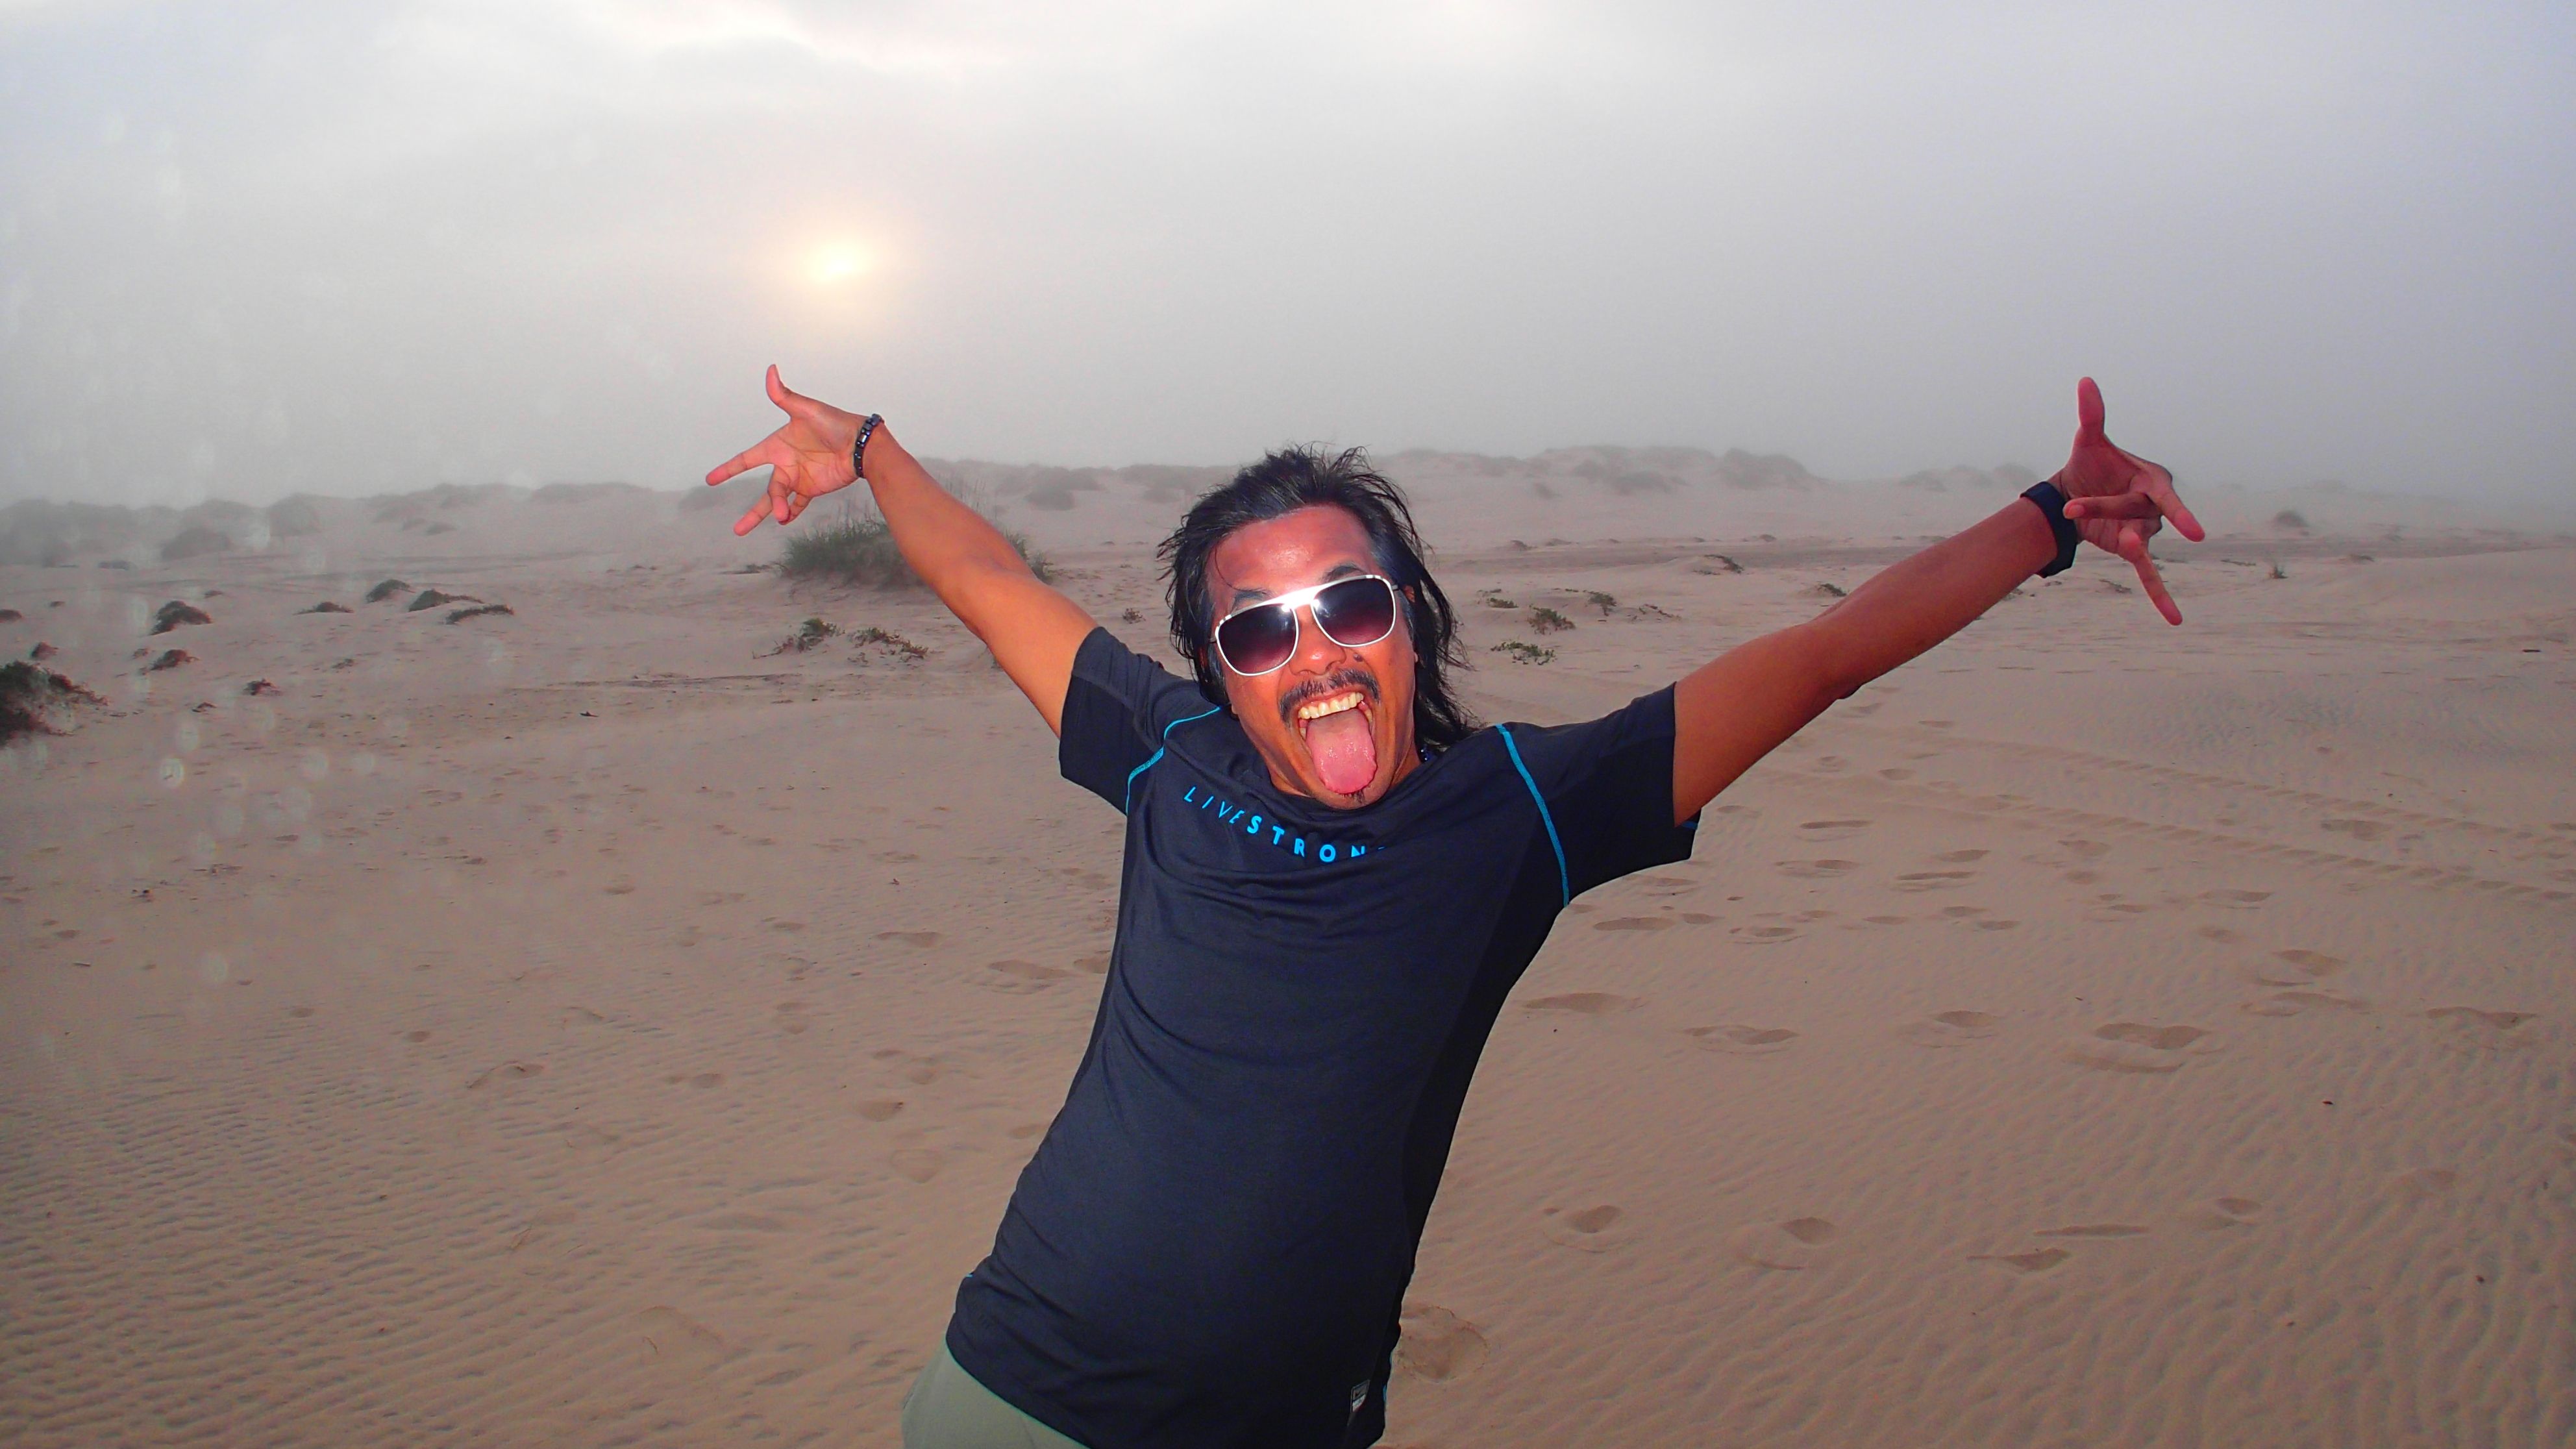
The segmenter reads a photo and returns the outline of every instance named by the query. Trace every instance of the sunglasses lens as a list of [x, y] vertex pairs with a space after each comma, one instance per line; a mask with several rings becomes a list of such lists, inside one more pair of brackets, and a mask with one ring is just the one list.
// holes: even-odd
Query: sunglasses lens
[[1346, 647], [1363, 647], [1381, 641], [1391, 632], [1395, 613], [1395, 596], [1391, 585], [1381, 578], [1352, 578], [1325, 588], [1314, 600], [1313, 608], [1317, 623], [1329, 638]]
[[1297, 640], [1297, 624], [1293, 611], [1274, 605], [1259, 606], [1227, 618], [1218, 628], [1216, 641], [1227, 664], [1239, 674], [1256, 675], [1267, 673], [1284, 665], [1294, 652]]

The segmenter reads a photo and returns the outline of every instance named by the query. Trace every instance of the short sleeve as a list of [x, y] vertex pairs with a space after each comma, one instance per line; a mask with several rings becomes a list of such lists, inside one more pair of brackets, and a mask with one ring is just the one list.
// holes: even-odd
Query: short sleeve
[[1673, 690], [1668, 686], [1598, 719], [1564, 726], [1503, 725], [1517, 764], [1543, 805], [1563, 862], [1567, 898], [1637, 871], [1690, 857], [1696, 821], [1677, 827], [1672, 821], [1674, 721]]
[[1156, 663], [1124, 645], [1105, 629], [1095, 628], [1078, 649], [1061, 719], [1059, 762], [1063, 777], [1125, 810], [1131, 781], [1161, 750], [1163, 733], [1174, 723], [1213, 712], [1192, 681], [1177, 678]]

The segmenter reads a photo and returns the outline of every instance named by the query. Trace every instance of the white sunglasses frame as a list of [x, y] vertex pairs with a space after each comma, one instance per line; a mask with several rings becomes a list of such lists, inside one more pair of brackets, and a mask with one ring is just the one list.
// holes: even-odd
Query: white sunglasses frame
[[[1391, 636], [1406, 604], [1404, 592], [1393, 580], [1377, 573], [1348, 574], [1243, 606], [1218, 619], [1209, 636], [1209, 644], [1225, 671], [1243, 678], [1256, 678], [1280, 671], [1297, 656], [1307, 619], [1313, 616], [1313, 602], [1323, 591], [1340, 585], [1365, 580], [1374, 580], [1386, 586], [1393, 602], [1388, 628], [1383, 634], [1361, 643], [1347, 644], [1335, 638], [1316, 620], [1317, 632], [1341, 647], [1354, 649], [1370, 647]], [[1287, 656], [1270, 669], [1252, 673], [1238, 669], [1223, 648], [1218, 635], [1226, 624], [1243, 615], [1272, 607], [1285, 607], [1298, 634]]]

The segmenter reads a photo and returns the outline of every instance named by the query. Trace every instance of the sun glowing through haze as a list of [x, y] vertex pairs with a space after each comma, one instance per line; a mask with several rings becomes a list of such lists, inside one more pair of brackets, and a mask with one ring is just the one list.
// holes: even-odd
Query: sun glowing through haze
[[814, 248], [805, 259], [804, 272], [807, 280], [819, 287], [838, 289], [864, 277], [876, 269], [878, 259], [872, 249], [857, 242], [835, 241]]

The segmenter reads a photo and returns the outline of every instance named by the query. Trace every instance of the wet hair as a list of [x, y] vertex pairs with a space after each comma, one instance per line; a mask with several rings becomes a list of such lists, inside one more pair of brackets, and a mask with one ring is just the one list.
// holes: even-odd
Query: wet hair
[[1215, 615], [1209, 588], [1209, 563], [1218, 545], [1239, 529], [1311, 506], [1337, 506], [1354, 517], [1368, 536], [1376, 566], [1401, 592], [1415, 654], [1414, 723], [1417, 744], [1432, 751], [1445, 750], [1478, 728], [1477, 720], [1451, 694], [1446, 670], [1466, 667], [1452, 606], [1423, 563], [1421, 542], [1402, 490], [1369, 466], [1364, 450], [1355, 447], [1332, 456], [1314, 448], [1294, 447], [1272, 452], [1194, 502], [1178, 527], [1157, 549], [1167, 574], [1172, 641], [1191, 666], [1201, 691], [1212, 704], [1229, 704], [1212, 643]]

